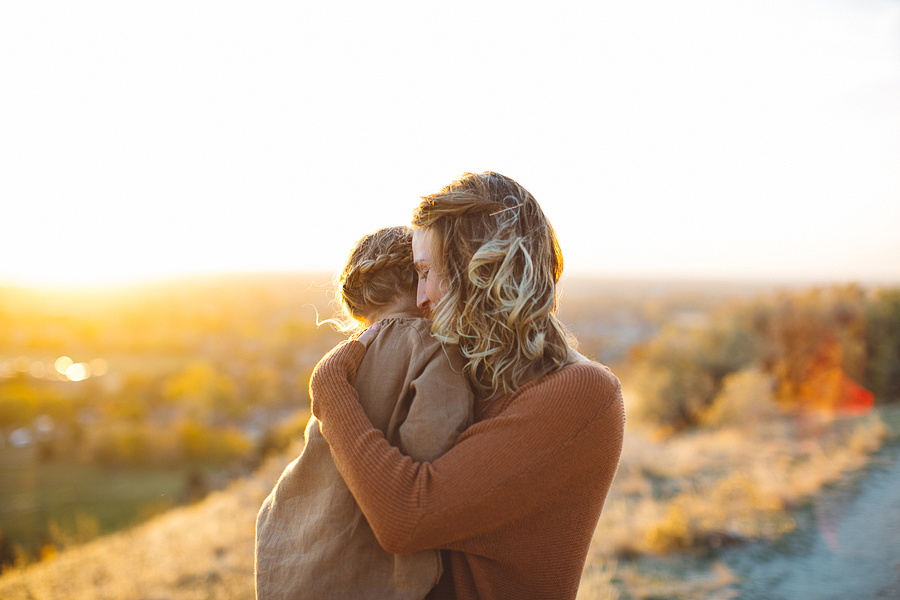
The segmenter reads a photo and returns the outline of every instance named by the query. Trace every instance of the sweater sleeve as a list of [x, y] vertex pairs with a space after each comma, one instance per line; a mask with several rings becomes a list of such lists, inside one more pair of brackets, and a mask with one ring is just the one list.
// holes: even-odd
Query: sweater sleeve
[[527, 522], [528, 514], [565, 500], [569, 489], [595, 477], [612, 481], [621, 451], [624, 416], [618, 380], [597, 366], [574, 366], [521, 389], [499, 415], [476, 424], [465, 431], [450, 450], [432, 463], [416, 462], [390, 445], [368, 421], [349, 382], [366, 350], [359, 342], [345, 342], [328, 354], [315, 368], [310, 384], [313, 412], [320, 422], [321, 431], [330, 444], [336, 464], [384, 549], [401, 554], [434, 547], [466, 551], [466, 541], [499, 528]]

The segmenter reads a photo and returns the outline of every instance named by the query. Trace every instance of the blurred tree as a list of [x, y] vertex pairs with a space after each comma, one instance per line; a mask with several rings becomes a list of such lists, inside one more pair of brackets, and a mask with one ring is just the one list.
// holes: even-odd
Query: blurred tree
[[194, 420], [184, 419], [178, 429], [185, 458], [192, 461], [203, 460], [222, 463], [229, 460], [246, 456], [251, 449], [251, 445], [241, 433], [233, 428], [215, 428], [206, 426]]
[[699, 423], [702, 415], [719, 391], [726, 376], [755, 361], [760, 353], [760, 342], [746, 321], [744, 313], [732, 306], [712, 314], [710, 318], [686, 327], [667, 326], [653, 339], [635, 348], [630, 357], [637, 363], [633, 377], [639, 396], [633, 412], [640, 418], [677, 429], [693, 426]]
[[29, 424], [39, 414], [38, 395], [29, 383], [24, 374], [19, 374], [13, 378], [0, 383], [0, 427], [20, 427]]
[[162, 392], [164, 397], [173, 402], [194, 405], [196, 414], [204, 414], [217, 409], [232, 414], [241, 412], [245, 406], [239, 404], [236, 397], [235, 387], [230, 378], [219, 372], [214, 365], [207, 361], [196, 360], [189, 363], [187, 367], [166, 381]]
[[722, 387], [708, 407], [703, 412], [700, 419], [703, 425], [712, 427], [757, 425], [778, 416], [780, 412], [774, 397], [772, 377], [755, 368], [749, 368], [724, 376]]
[[876, 398], [886, 401], [900, 401], [900, 289], [876, 291], [865, 309], [866, 326], [865, 346], [868, 357], [865, 372], [865, 385], [874, 392]]
[[[833, 414], [859, 414], [870, 409], [876, 397], [882, 401], [900, 398], [900, 290], [881, 290], [867, 294], [859, 286], [849, 285], [790, 293], [760, 299], [749, 305], [732, 304], [714, 312], [707, 320], [696, 320], [686, 325], [670, 325], [649, 341], [634, 348], [630, 355], [635, 368], [631, 374], [637, 394], [631, 408], [636, 417], [677, 429], [703, 422], [721, 422], [738, 401], [734, 390], [722, 390], [726, 376], [756, 364], [762, 376], [770, 377], [776, 399], [784, 408]], [[859, 384], [861, 380], [872, 388], [872, 392]], [[719, 409], [712, 408], [721, 401], [725, 403]]]
[[774, 300], [760, 302], [754, 308], [753, 320], [760, 337], [766, 341], [762, 361], [764, 368], [775, 376], [776, 396], [785, 407], [823, 408], [827, 405], [833, 407], [840, 403], [838, 390], [846, 383], [862, 378], [866, 370], [867, 354], [866, 341], [865, 294], [857, 285], [810, 290], [802, 293], [782, 294]]

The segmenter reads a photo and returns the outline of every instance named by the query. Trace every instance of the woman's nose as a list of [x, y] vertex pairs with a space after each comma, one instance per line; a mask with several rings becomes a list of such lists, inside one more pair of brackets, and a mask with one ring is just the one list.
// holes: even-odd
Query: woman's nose
[[421, 310], [426, 311], [430, 309], [430, 306], [428, 298], [425, 292], [425, 286], [424, 282], [420, 279], [417, 285], [417, 295], [416, 299], [417, 303], [417, 307]]

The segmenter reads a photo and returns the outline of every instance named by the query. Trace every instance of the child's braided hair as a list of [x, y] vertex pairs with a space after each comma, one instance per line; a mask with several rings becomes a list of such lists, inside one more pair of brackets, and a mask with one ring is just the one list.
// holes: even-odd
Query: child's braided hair
[[397, 296], [409, 294], [415, 297], [417, 282], [417, 277], [413, 262], [411, 228], [404, 226], [381, 229], [360, 239], [350, 254], [347, 263], [340, 276], [340, 294], [343, 306], [350, 316], [360, 322], [365, 322], [366, 318], [380, 308], [387, 305]]

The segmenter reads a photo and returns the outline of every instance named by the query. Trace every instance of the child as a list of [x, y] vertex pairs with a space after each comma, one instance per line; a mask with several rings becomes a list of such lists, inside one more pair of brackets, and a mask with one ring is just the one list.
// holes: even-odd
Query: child
[[[380, 320], [382, 329], [368, 349], [353, 383], [367, 416], [392, 444], [417, 461], [433, 461], [452, 446], [459, 434], [472, 422], [473, 396], [462, 374], [463, 359], [457, 348], [444, 346], [430, 335], [431, 321], [420, 317], [416, 304], [416, 275], [412, 258], [411, 233], [408, 227], [384, 228], [359, 240], [341, 275], [341, 299], [348, 314], [366, 327]], [[311, 418], [305, 432], [306, 444], [300, 456], [288, 466], [258, 513], [256, 529], [256, 591], [258, 600], [306, 598], [421, 599], [435, 586], [442, 572], [439, 551], [430, 550], [399, 556], [383, 551], [339, 473], [315, 418]]]

